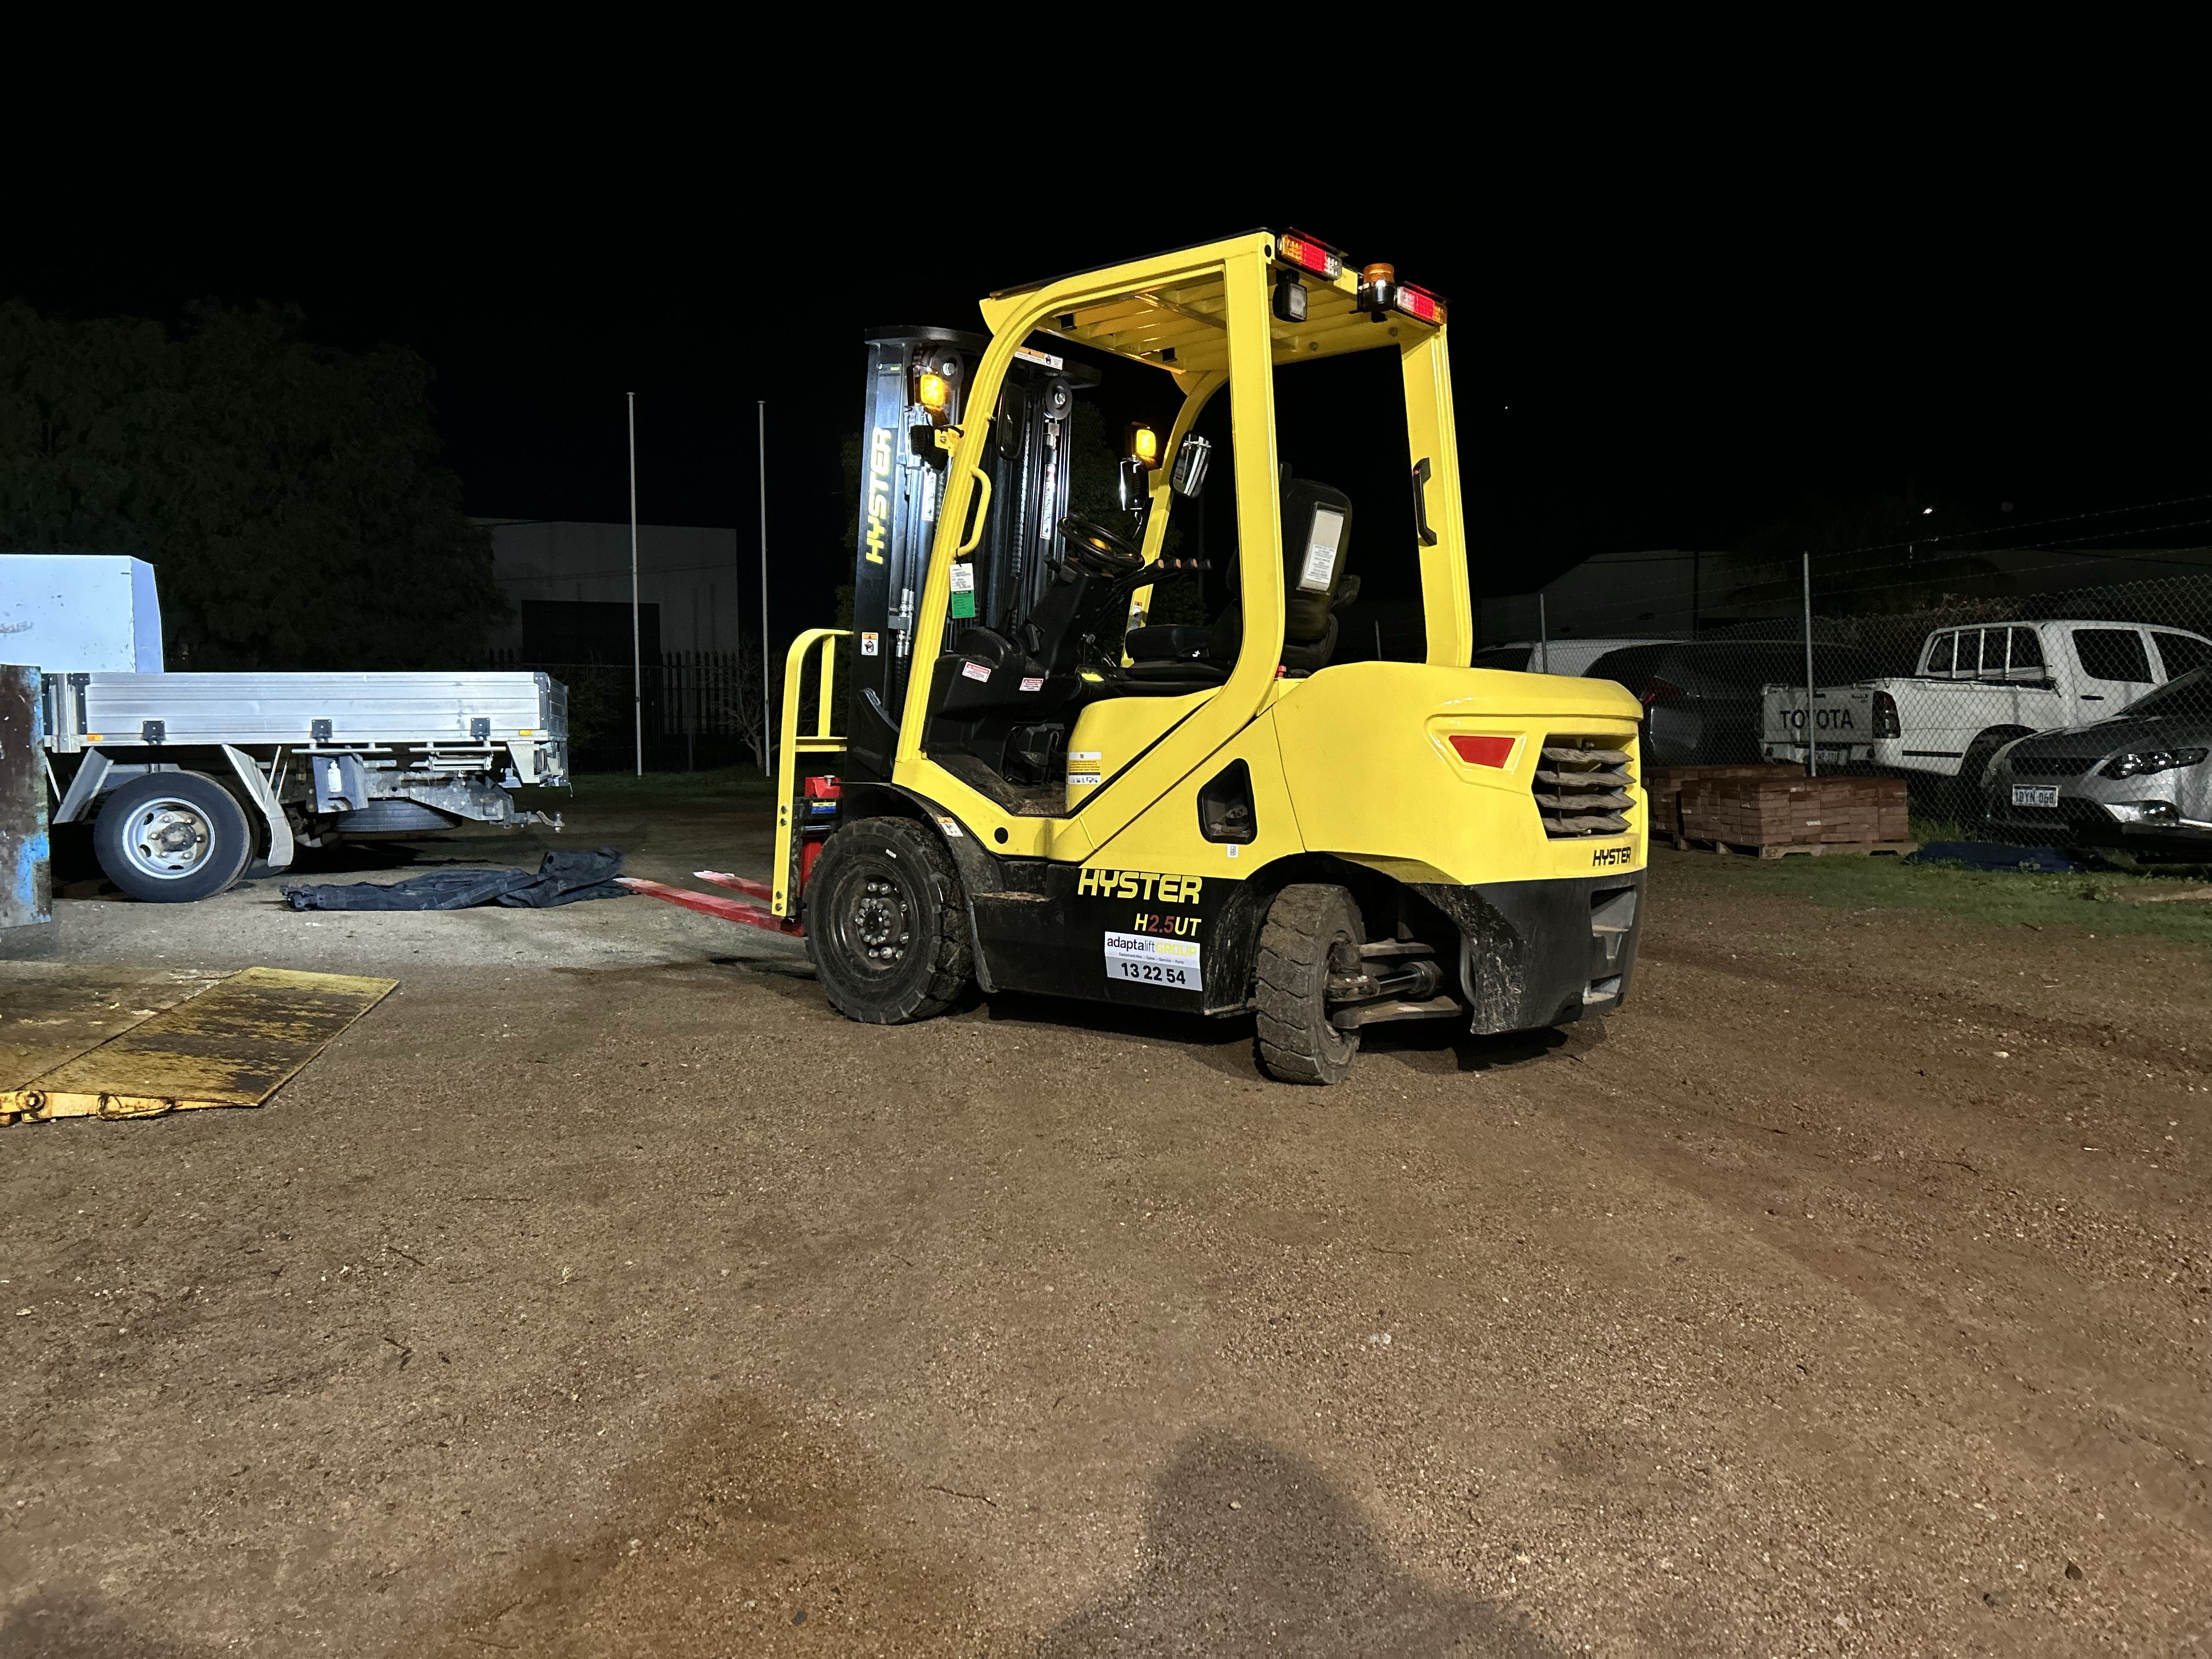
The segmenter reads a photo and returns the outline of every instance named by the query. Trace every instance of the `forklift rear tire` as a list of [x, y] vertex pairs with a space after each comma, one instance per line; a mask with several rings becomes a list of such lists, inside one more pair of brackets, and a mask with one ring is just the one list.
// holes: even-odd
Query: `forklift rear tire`
[[1256, 968], [1257, 1033], [1260, 1065], [1270, 1077], [1288, 1082], [1331, 1085], [1344, 1079], [1359, 1046], [1359, 1032], [1332, 1026], [1327, 1005], [1327, 984], [1332, 969], [1348, 975], [1358, 973], [1364, 928], [1358, 907], [1347, 890], [1333, 884], [1302, 884], [1285, 886], [1270, 908], [1260, 942]]
[[839, 828], [824, 843], [808, 884], [805, 908], [807, 951], [831, 1006], [848, 1018], [871, 1024], [903, 1024], [930, 1018], [953, 1005], [974, 975], [973, 951], [961, 884], [951, 860], [933, 832], [910, 819], [872, 817]]
[[94, 850], [103, 872], [117, 886], [141, 902], [188, 902], [225, 891], [239, 879], [254, 850], [254, 838], [243, 809], [228, 788], [202, 774], [164, 770], [130, 780], [107, 795], [94, 826]]

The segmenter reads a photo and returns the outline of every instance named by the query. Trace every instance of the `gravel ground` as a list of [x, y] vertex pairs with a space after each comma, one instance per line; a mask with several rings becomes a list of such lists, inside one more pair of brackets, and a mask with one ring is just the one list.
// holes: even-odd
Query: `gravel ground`
[[[262, 1110], [0, 1129], [6, 1220], [0, 1335], [0, 1655], [724, 1655], [2191, 1653], [2212, 1636], [2206, 1004], [2201, 950], [1748, 894], [1719, 860], [1660, 854], [1633, 1006], [1570, 1036], [1479, 1042], [1399, 1027], [1334, 1091], [1263, 1084], [1244, 1028], [1003, 998], [915, 1028], [864, 1029], [828, 1012], [797, 945], [643, 900], [434, 915], [291, 914], [268, 881], [197, 908], [65, 902], [66, 955], [0, 978], [272, 965], [392, 975], [403, 985]], [[620, 842], [641, 874], [765, 867], [766, 842], [695, 807], [635, 823], [573, 815], [569, 843]], [[521, 839], [440, 843], [431, 856], [535, 861]]]

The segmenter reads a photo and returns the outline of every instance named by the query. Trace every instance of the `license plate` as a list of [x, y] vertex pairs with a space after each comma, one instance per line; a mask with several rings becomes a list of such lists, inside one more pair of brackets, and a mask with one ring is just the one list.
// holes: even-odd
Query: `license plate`
[[2012, 805], [2019, 806], [2056, 808], [2058, 805], [2058, 790], [2057, 786], [2015, 786], [2011, 790]]

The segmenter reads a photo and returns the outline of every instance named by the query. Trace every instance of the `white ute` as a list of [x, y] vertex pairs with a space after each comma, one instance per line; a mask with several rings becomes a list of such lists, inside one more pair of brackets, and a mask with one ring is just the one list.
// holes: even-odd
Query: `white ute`
[[[1978, 781], [1993, 754], [2007, 742], [2034, 732], [2082, 726], [2118, 714], [2161, 684], [2212, 660], [2212, 639], [2177, 629], [2096, 619], [1965, 625], [1936, 630], [1924, 641], [1916, 673], [1814, 690], [1814, 741], [1822, 763], [1867, 763], [1886, 769]], [[1763, 701], [1762, 750], [1769, 761], [1804, 761], [1805, 688], [1770, 685]]]

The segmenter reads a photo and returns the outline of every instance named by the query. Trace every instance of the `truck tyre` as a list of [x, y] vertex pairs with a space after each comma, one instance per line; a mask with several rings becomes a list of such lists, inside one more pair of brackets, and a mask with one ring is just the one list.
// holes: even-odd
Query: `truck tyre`
[[853, 1020], [873, 1024], [908, 1024], [940, 1013], [959, 997], [974, 975], [973, 947], [962, 887], [950, 857], [933, 831], [908, 818], [872, 817], [842, 826], [824, 842], [807, 885], [804, 911], [807, 951], [832, 1008]]
[[1334, 884], [1301, 884], [1285, 887], [1271, 906], [1260, 940], [1256, 967], [1258, 1061], [1270, 1077], [1288, 1082], [1332, 1085], [1346, 1077], [1359, 1045], [1359, 1031], [1332, 1026], [1327, 1005], [1327, 983], [1332, 970], [1347, 975], [1358, 973], [1364, 928], [1358, 906], [1346, 889]]
[[131, 780], [107, 795], [94, 826], [94, 854], [106, 877], [137, 900], [158, 902], [191, 902], [225, 890], [239, 878], [254, 850], [254, 839], [244, 811], [230, 791], [211, 778], [191, 772], [157, 772]]

